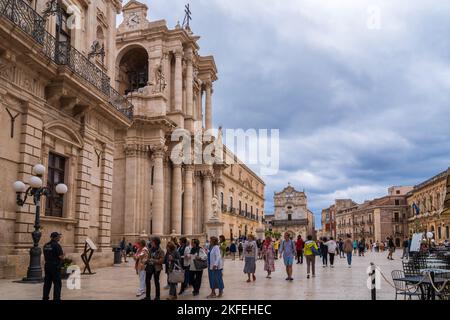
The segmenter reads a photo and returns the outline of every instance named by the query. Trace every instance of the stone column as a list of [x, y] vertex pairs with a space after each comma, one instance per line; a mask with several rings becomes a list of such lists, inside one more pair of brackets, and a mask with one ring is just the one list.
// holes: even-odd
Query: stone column
[[200, 89], [198, 93], [197, 106], [197, 119], [195, 120], [202, 121], [203, 121], [203, 90], [200, 86]]
[[174, 52], [175, 58], [175, 71], [174, 84], [175, 88], [174, 89], [175, 97], [174, 102], [175, 106], [174, 107], [175, 111], [182, 111], [182, 96], [183, 92], [182, 87], [182, 54], [181, 50], [178, 50]]
[[189, 49], [186, 56], [187, 67], [186, 74], [186, 112], [188, 116], [193, 116], [193, 68], [192, 53], [192, 49]]
[[164, 169], [163, 160], [167, 147], [163, 145], [160, 145], [152, 147], [152, 158], [154, 166], [154, 188], [153, 192], [152, 215], [152, 223], [153, 227], [152, 234], [161, 236], [163, 233], [164, 209]]
[[212, 84], [211, 82], [207, 82], [206, 85], [206, 97], [205, 116], [205, 129], [207, 130], [212, 129]]
[[181, 209], [182, 211], [182, 175], [181, 164], [173, 164], [172, 173], [172, 203], [171, 222], [171, 226], [172, 230], [175, 230], [175, 234], [180, 235], [182, 230], [181, 231], [182, 214]]
[[75, 216], [77, 223], [74, 234], [74, 238], [75, 248], [79, 251], [83, 250], [89, 227], [89, 223], [91, 188], [91, 171], [93, 159], [94, 149], [93, 147], [94, 137], [92, 133], [87, 134], [89, 130], [85, 124], [84, 146], [80, 153], [79, 161], [77, 171], [77, 186], [76, 197]]
[[185, 174], [184, 193], [183, 210], [184, 208], [183, 217], [183, 235], [193, 235], [193, 173], [194, 167], [191, 165], [185, 165]]
[[213, 197], [212, 188], [212, 173], [208, 171], [207, 171], [203, 173], [203, 192], [204, 190], [203, 196], [204, 220], [204, 224], [208, 222], [212, 214], [212, 195]]
[[99, 221], [99, 239], [98, 241], [100, 248], [108, 249], [111, 243], [110, 239], [111, 235], [111, 220], [112, 198], [112, 192], [114, 148], [112, 145], [107, 145], [102, 149], [103, 156], [101, 160], [101, 181], [100, 198]]
[[125, 187], [124, 216], [123, 227], [124, 235], [134, 237], [138, 235], [137, 226], [137, 222], [138, 216], [136, 208], [137, 196], [137, 186], [136, 179], [138, 178], [137, 169], [138, 164], [137, 155], [137, 146], [132, 144], [127, 144], [124, 149], [125, 155]]

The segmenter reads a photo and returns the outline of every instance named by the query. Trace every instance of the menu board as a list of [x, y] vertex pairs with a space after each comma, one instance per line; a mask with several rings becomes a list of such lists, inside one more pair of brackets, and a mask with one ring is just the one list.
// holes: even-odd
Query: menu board
[[410, 252], [419, 252], [420, 250], [421, 243], [424, 235], [422, 234], [424, 233], [414, 233], [412, 237], [410, 249]]

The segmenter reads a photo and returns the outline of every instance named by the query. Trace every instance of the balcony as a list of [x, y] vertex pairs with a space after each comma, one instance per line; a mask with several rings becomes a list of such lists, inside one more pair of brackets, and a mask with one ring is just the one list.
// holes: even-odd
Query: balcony
[[308, 224], [308, 220], [306, 219], [295, 219], [291, 220], [274, 220], [272, 223], [273, 226], [282, 226], [299, 225], [306, 225]]
[[403, 223], [404, 221], [404, 219], [402, 218], [392, 218], [392, 223]]
[[58, 42], [56, 38], [45, 30], [46, 21], [32, 8], [22, 0], [0, 0], [0, 16], [6, 18], [37, 43], [36, 50], [57, 65], [61, 66], [65, 66], [75, 74], [89, 83], [99, 91], [108, 101], [109, 105], [124, 115], [131, 120], [133, 119], [133, 105], [125, 98], [117, 92], [114, 88], [110, 86], [110, 79], [104, 71], [99, 68], [75, 48], [66, 42], [60, 41]]
[[227, 209], [227, 205], [224, 205], [223, 203], [222, 207], [222, 211], [223, 213], [227, 213], [228, 212]]

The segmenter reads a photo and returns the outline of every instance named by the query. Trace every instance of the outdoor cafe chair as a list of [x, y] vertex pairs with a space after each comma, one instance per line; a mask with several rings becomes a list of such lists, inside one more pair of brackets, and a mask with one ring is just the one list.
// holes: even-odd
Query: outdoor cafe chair
[[420, 297], [422, 293], [417, 293], [418, 287], [414, 287], [408, 286], [407, 282], [400, 280], [405, 278], [405, 273], [401, 270], [393, 270], [391, 273], [392, 278], [395, 288], [395, 300], [397, 300], [398, 295], [403, 295], [405, 300], [407, 296], [410, 301], [414, 296], [419, 297]]

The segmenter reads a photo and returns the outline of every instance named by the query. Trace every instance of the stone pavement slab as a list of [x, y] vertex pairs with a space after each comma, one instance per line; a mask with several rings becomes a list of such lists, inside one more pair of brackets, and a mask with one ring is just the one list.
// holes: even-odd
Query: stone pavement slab
[[[272, 275], [272, 279], [265, 279], [266, 274], [263, 270], [263, 261], [259, 260], [257, 264], [256, 282], [246, 283], [246, 276], [243, 272], [244, 262], [239, 260], [226, 259], [224, 269], [225, 294], [222, 299], [253, 300], [366, 300], [371, 298], [371, 294], [366, 284], [367, 278], [366, 270], [371, 261], [378, 265], [386, 276], [390, 279], [391, 270], [402, 269], [401, 258], [401, 252], [397, 251], [394, 255], [395, 260], [391, 261], [386, 258], [388, 252], [378, 253], [367, 253], [365, 257], [354, 256], [352, 268], [348, 268], [345, 258], [335, 257], [335, 268], [322, 268], [321, 258], [316, 257], [316, 278], [306, 279], [306, 264], [294, 264], [293, 271], [294, 282], [285, 281], [286, 275], [282, 260], [276, 260], [276, 270]], [[81, 290], [69, 290], [66, 286], [66, 281], [63, 282], [62, 298], [66, 300], [135, 300], [140, 299], [135, 296], [138, 285], [138, 279], [133, 267], [133, 262], [94, 270], [96, 275], [81, 275]], [[10, 280], [0, 280], [0, 299], [7, 300], [12, 299], [39, 300], [42, 296], [42, 284], [26, 284], [16, 283]], [[204, 272], [201, 291], [199, 296], [193, 297], [189, 288], [184, 295], [179, 296], [179, 300], [203, 300], [210, 293], [207, 272]], [[377, 292], [377, 300], [391, 300], [395, 298], [394, 289], [382, 279], [380, 288]], [[168, 290], [162, 288], [166, 283], [166, 275], [161, 273], [161, 298], [165, 299], [168, 295]], [[152, 298], [154, 294], [154, 287], [152, 282]]]

